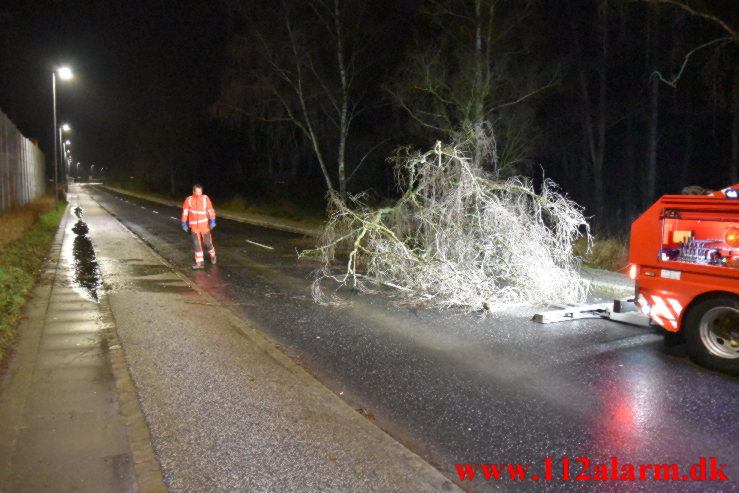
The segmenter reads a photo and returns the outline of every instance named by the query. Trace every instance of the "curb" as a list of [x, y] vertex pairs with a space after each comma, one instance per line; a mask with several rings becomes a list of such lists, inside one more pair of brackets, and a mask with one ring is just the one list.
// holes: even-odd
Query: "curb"
[[150, 431], [142, 410], [135, 385], [132, 379], [121, 343], [117, 333], [117, 327], [114, 315], [111, 309], [107, 294], [104, 290], [99, 300], [99, 323], [106, 332], [105, 342], [110, 365], [114, 380], [118, 411], [124, 427], [131, 455], [134, 472], [137, 484], [137, 491], [144, 493], [166, 493], [168, 489], [164, 481], [160, 465], [153, 449]]
[[115, 319], [110, 308], [108, 297], [104, 295], [100, 300], [102, 314], [100, 322], [108, 331], [106, 343], [112, 371], [114, 377], [120, 415], [122, 417], [132, 456], [133, 466], [137, 480], [139, 493], [166, 493], [168, 489], [164, 481], [160, 465], [153, 449], [151, 435], [140, 405], [137, 392], [129, 371], [122, 346], [117, 334]]
[[627, 276], [619, 273], [586, 267], [581, 267], [582, 276], [590, 281], [594, 289], [603, 292], [614, 295], [627, 296], [633, 295], [635, 290], [634, 285], [634, 281], [630, 280]]

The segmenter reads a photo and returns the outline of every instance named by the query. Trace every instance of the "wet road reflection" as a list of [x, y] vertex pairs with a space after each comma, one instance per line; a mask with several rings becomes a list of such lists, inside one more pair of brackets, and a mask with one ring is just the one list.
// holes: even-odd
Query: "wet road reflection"
[[[594, 464], [610, 464], [614, 456], [620, 464], [676, 464], [681, 472], [703, 457], [715, 457], [726, 465], [733, 481], [719, 485], [696, 482], [603, 482], [595, 481], [495, 483], [481, 479], [461, 486], [471, 491], [739, 491], [739, 448], [733, 419], [739, 380], [694, 366], [686, 356], [665, 349], [658, 331], [601, 320], [576, 321], [543, 327], [530, 321], [534, 308], [484, 317], [451, 311], [441, 312], [397, 305], [385, 297], [339, 293], [354, 302], [350, 308], [321, 307], [310, 299], [310, 272], [315, 266], [297, 262], [295, 250], [311, 247], [310, 240], [224, 220], [216, 231], [219, 264], [188, 275], [195, 284], [265, 331], [276, 343], [352, 406], [370, 411], [379, 425], [452, 478], [457, 474], [453, 464], [529, 464], [541, 474], [543, 459], [552, 458], [561, 470], [560, 458], [571, 457], [575, 477], [575, 459], [584, 455]], [[177, 224], [175, 208], [158, 216], [143, 212], [106, 191], [95, 196], [133, 231], [174, 264], [186, 270], [192, 253]], [[151, 278], [147, 267], [142, 267], [137, 282]], [[250, 241], [274, 247], [274, 251], [254, 245]], [[143, 290], [156, 288], [142, 283]]]
[[72, 229], [76, 236], [72, 244], [72, 251], [70, 257], [74, 260], [70, 265], [69, 277], [73, 287], [82, 297], [88, 300], [98, 302], [99, 300], [99, 290], [101, 287], [101, 278], [99, 268], [92, 243], [88, 235], [89, 229], [87, 225], [82, 219], [82, 208], [76, 207], [73, 212], [78, 219]]

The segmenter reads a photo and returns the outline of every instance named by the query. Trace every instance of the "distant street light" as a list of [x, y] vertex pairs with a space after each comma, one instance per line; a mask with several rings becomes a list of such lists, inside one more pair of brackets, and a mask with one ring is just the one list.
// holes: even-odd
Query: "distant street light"
[[[58, 147], [61, 149], [61, 145], [57, 145], [56, 141], [57, 127], [58, 129], [57, 118], [56, 89], [56, 80], [57, 72], [61, 80], [68, 80], [73, 77], [72, 70], [68, 67], [61, 67], [56, 71], [52, 71], [52, 84], [53, 106], [53, 122], [54, 160], [54, 189], [55, 207], [58, 203], [58, 170], [59, 166]], [[58, 130], [61, 137], [61, 129]]]
[[[68, 139], [62, 143], [62, 135], [64, 132], [68, 132], [73, 129], [66, 123], [62, 123], [62, 125], [59, 129], [59, 145], [60, 149], [64, 150], [64, 144], [68, 145], [72, 143]], [[64, 175], [64, 192], [69, 194], [69, 180], [67, 180], [68, 170], [69, 166], [64, 166], [62, 170]], [[69, 148], [65, 151], [65, 155], [69, 152]]]

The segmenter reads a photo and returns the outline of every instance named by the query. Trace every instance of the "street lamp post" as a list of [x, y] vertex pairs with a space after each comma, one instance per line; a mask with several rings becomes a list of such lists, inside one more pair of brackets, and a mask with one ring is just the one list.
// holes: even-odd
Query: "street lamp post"
[[[56, 79], [57, 71], [52, 71], [52, 84], [53, 106], [53, 132], [54, 162], [54, 191], [55, 207], [58, 203], [58, 147], [56, 143], [57, 125], [56, 85]], [[67, 67], [61, 67], [58, 70], [59, 76], [63, 81], [72, 78], [72, 71]]]

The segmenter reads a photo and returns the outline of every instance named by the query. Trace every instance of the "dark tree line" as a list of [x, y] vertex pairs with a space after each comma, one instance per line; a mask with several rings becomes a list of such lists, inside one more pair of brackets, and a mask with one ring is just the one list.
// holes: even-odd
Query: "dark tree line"
[[[212, 105], [218, 143], [216, 175], [229, 178], [229, 191], [303, 198], [323, 196], [328, 189], [339, 195], [370, 189], [379, 197], [392, 195], [392, 169], [384, 158], [400, 145], [428, 148], [437, 140], [463, 139], [470, 142], [474, 157], [502, 177], [517, 174], [553, 178], [575, 199], [586, 205], [599, 230], [621, 230], [660, 194], [678, 192], [686, 185], [719, 187], [738, 182], [739, 76], [736, 6], [732, 0], [576, 0], [561, 2], [538, 0], [376, 0], [230, 0], [228, 4], [229, 53], [218, 100]], [[499, 159], [488, 160], [492, 151]]]

